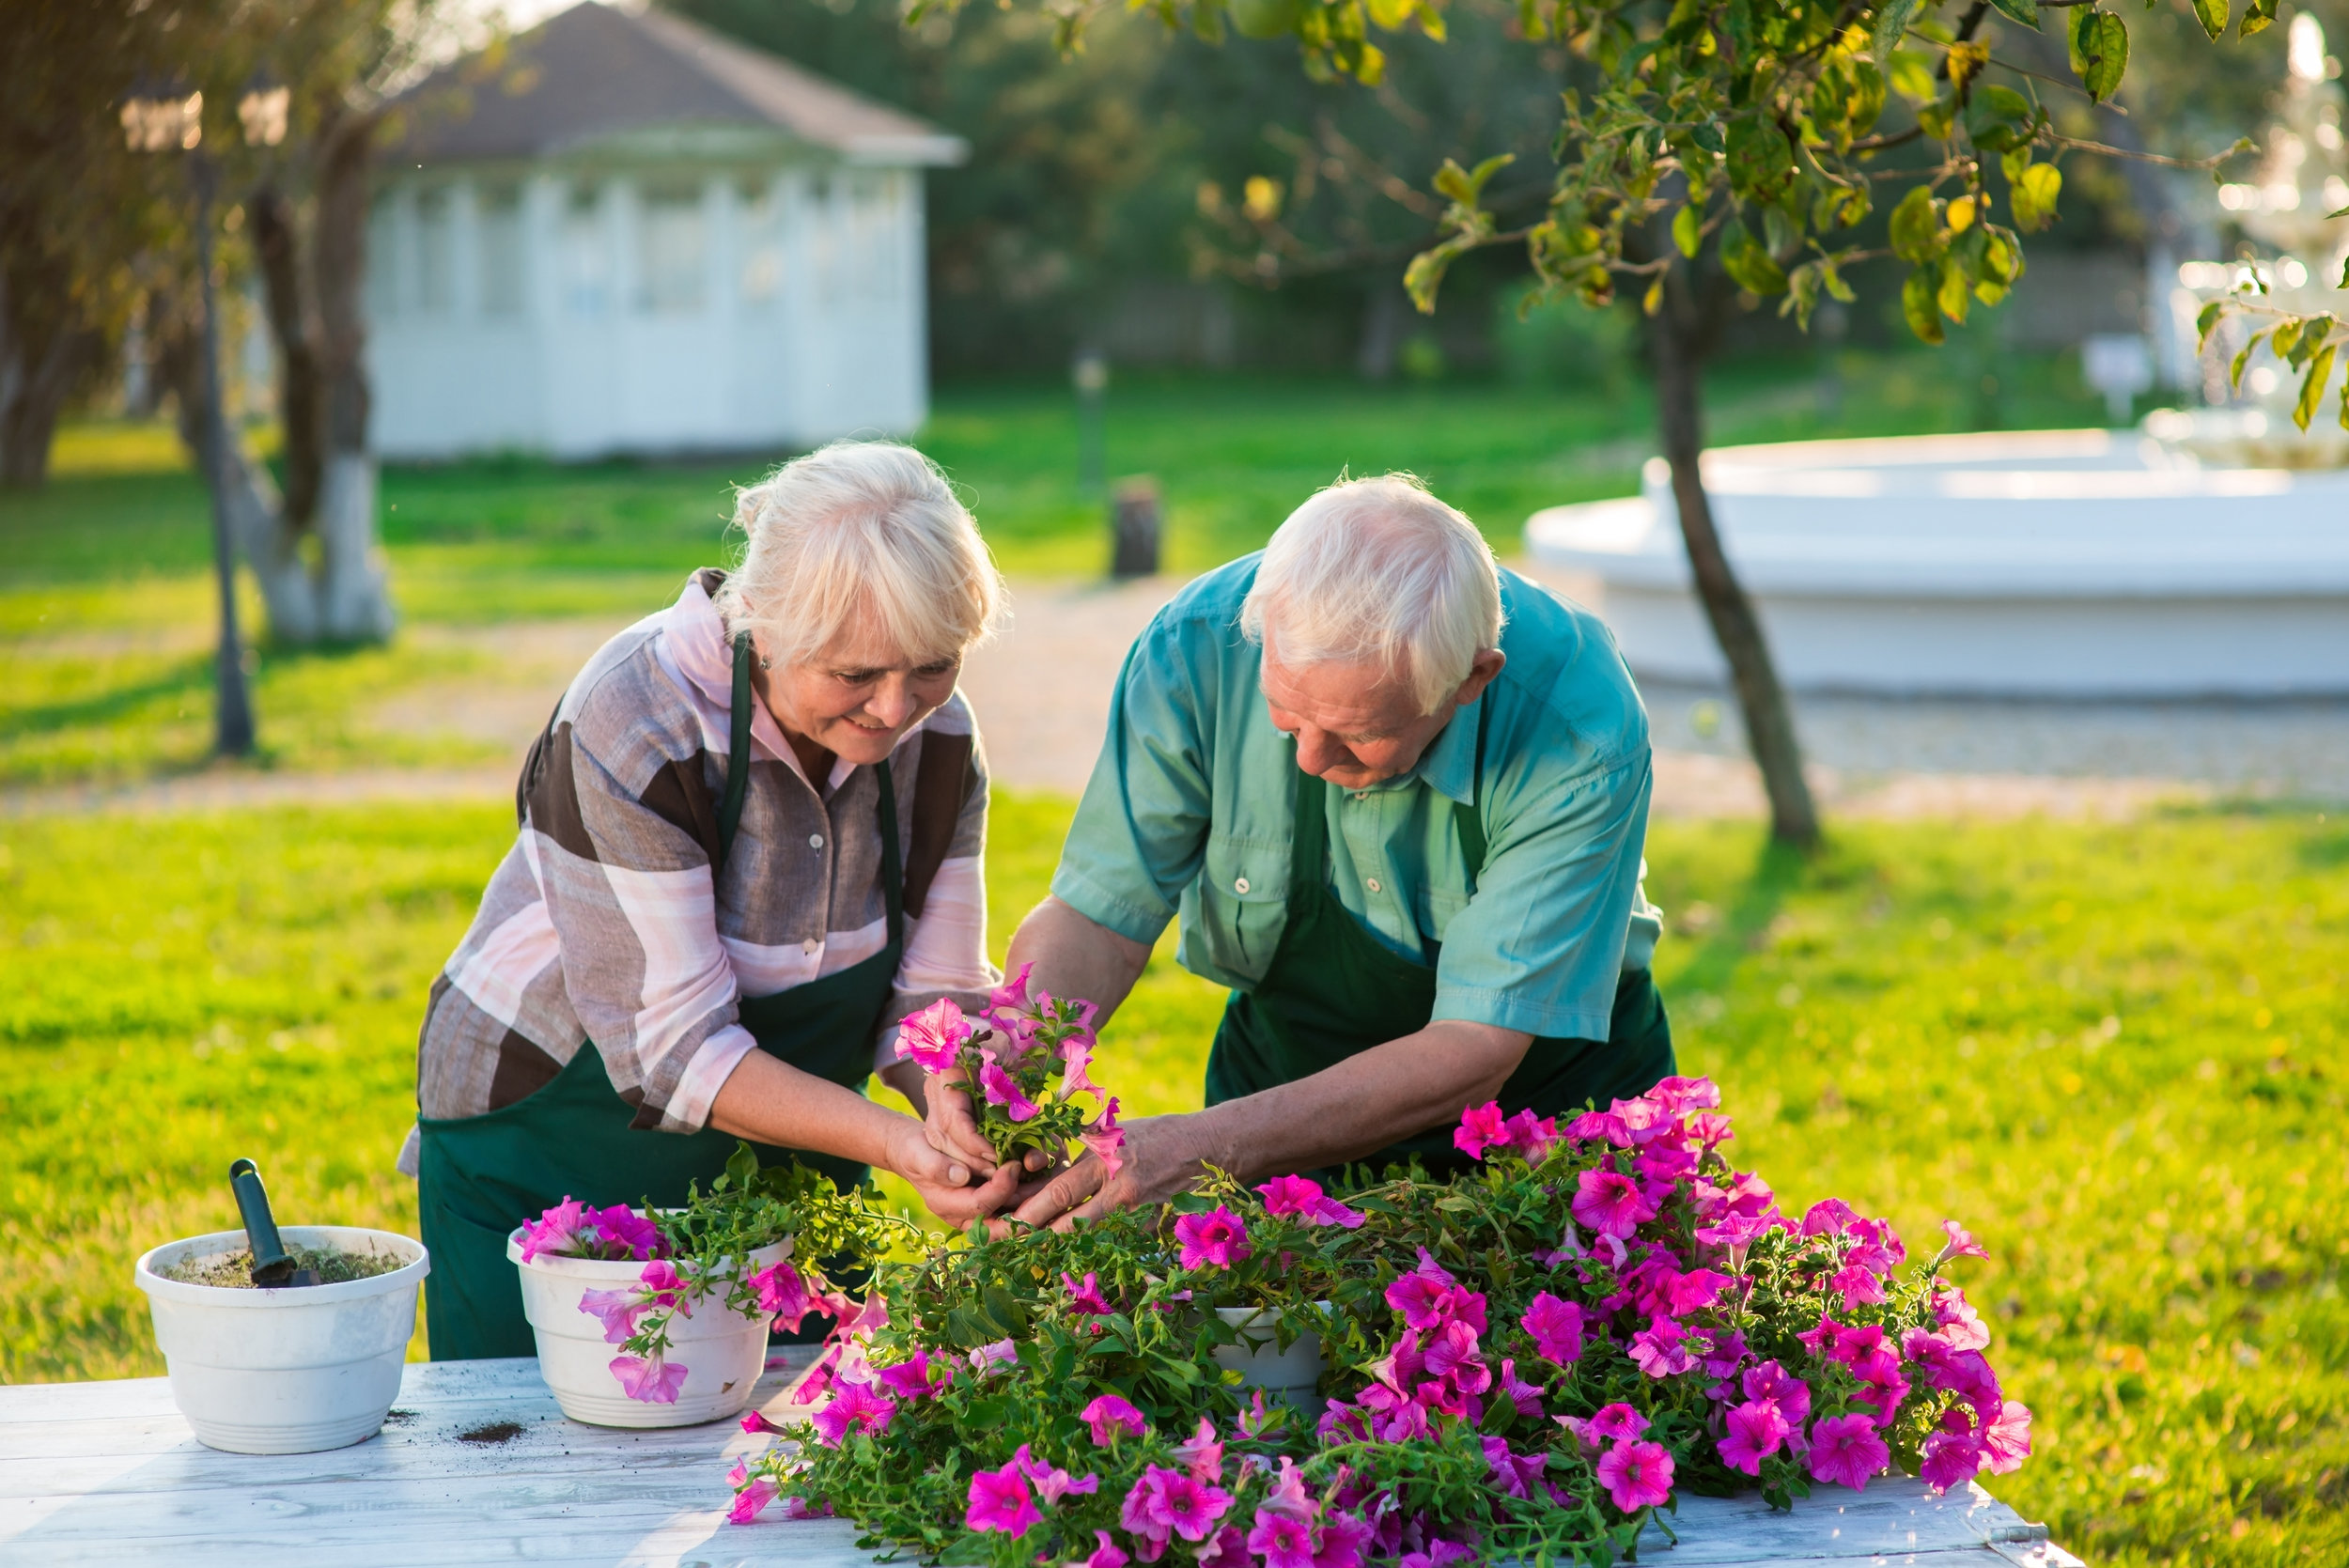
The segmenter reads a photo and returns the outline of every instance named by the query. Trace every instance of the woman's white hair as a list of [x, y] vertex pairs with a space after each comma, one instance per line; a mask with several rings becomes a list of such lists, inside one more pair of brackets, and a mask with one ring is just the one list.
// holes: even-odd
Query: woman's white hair
[[763, 481], [738, 490], [734, 525], [747, 536], [741, 556], [714, 600], [730, 634], [754, 629], [765, 656], [782, 663], [803, 662], [832, 643], [852, 620], [868, 617], [915, 666], [956, 657], [992, 632], [1002, 616], [1003, 582], [972, 519], [935, 463], [912, 447], [891, 442], [842, 440], [787, 462]]
[[1413, 474], [1392, 474], [1377, 477], [1338, 481], [1307, 500], [1272, 535], [1241, 611], [1241, 631], [1290, 667], [1335, 660], [1370, 663], [1404, 679], [1424, 713], [1433, 714], [1469, 676], [1476, 654], [1498, 646], [1502, 621], [1497, 564], [1486, 540], [1461, 512], [1435, 498]]

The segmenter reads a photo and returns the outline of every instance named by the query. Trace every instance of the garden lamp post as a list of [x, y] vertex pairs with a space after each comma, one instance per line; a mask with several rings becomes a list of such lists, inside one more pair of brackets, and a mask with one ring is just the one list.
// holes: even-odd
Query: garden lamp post
[[[219, 356], [218, 306], [213, 277], [212, 212], [217, 188], [217, 169], [202, 149], [202, 93], [179, 94], [134, 93], [124, 104], [120, 116], [128, 147], [134, 152], [186, 151], [196, 200], [195, 239], [201, 305], [200, 359], [205, 403], [201, 438], [210, 503], [219, 605], [219, 634], [216, 660], [216, 752], [226, 756], [248, 756], [255, 749], [255, 724], [245, 679], [235, 600], [234, 559], [224, 472], [228, 442]], [[249, 140], [271, 146], [284, 138], [287, 93], [283, 88], [248, 92], [239, 110]]]

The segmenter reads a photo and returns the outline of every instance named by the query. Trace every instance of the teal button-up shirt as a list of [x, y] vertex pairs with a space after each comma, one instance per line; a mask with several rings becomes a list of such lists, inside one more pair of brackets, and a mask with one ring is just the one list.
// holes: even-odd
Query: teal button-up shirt
[[[1479, 809], [1489, 848], [1472, 894], [1453, 806], [1475, 797], [1477, 707], [1461, 709], [1409, 773], [1361, 792], [1328, 784], [1329, 884], [1346, 908], [1392, 953], [1438, 968], [1437, 1018], [1476, 1022], [1548, 1036], [1606, 1039], [1619, 972], [1647, 967], [1660, 925], [1640, 885], [1652, 775], [1647, 717], [1610, 635], [1596, 617], [1506, 569], [1501, 576], [1506, 666], [1479, 701], [1490, 706]], [[1201, 577], [1163, 608], [1131, 648], [1121, 673], [1103, 748], [1067, 838], [1051, 891], [1066, 904], [1128, 939], [1149, 944], [1179, 914], [1181, 964], [1211, 981], [1247, 989], [1264, 976], [1285, 924], [1296, 779], [1293, 740], [1272, 725], [1259, 683], [1261, 651], [1240, 635], [1237, 614], [1259, 564], [1253, 554]]]

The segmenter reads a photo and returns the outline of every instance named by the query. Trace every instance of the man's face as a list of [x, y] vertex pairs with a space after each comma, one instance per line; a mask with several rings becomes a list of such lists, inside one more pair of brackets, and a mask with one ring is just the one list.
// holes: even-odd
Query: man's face
[[1292, 667], [1280, 663], [1268, 643], [1262, 660], [1261, 683], [1274, 726], [1296, 737], [1298, 765], [1307, 773], [1346, 789], [1362, 789], [1410, 771], [1465, 698], [1472, 698], [1499, 669], [1500, 654], [1480, 655], [1476, 674], [1433, 714], [1423, 714], [1408, 684], [1388, 670], [1361, 661], [1327, 661]]

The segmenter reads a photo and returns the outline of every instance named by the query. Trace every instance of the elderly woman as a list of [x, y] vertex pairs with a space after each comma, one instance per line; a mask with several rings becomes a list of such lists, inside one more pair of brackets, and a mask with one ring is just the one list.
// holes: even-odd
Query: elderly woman
[[418, 1178], [423, 1234], [435, 1264], [426, 1288], [434, 1359], [528, 1355], [534, 1349], [505, 1238], [557, 1201], [675, 1203], [719, 1172], [738, 1138], [801, 1158], [848, 1184], [877, 1165], [905, 1176], [940, 1216], [961, 1219], [1000, 1204], [1019, 1172], [935, 1152], [917, 1121], [867, 1101], [860, 1090], [874, 1068], [917, 1097], [920, 1075], [894, 1062], [894, 1020], [945, 995], [974, 1010], [996, 977], [986, 957], [981, 854], [988, 789], [972, 716], [955, 689], [963, 654], [997, 619], [1002, 584], [970, 516], [926, 457], [891, 442], [840, 442], [793, 461], [739, 496], [736, 520], [749, 542], [735, 572], [698, 571], [673, 605], [615, 636], [575, 678], [527, 757], [518, 791], [519, 838], [490, 880], [474, 923], [432, 988], [420, 1039], [417, 1126], [400, 1164]]

